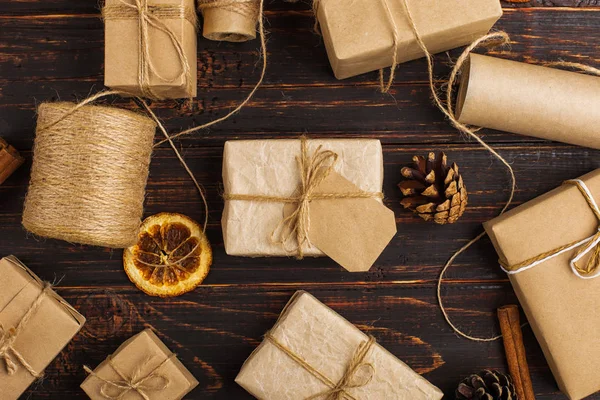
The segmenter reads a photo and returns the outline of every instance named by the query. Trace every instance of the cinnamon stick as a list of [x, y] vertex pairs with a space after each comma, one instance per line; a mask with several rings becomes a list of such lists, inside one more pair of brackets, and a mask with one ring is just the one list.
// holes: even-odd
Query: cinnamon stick
[[24, 159], [19, 154], [16, 149], [11, 146], [4, 140], [0, 137], [0, 186], [22, 163], [23, 165]]
[[498, 316], [503, 337], [505, 351], [510, 374], [512, 377], [519, 400], [535, 400], [535, 395], [533, 389], [528, 366], [520, 322], [519, 309], [517, 305], [511, 305], [498, 308]]

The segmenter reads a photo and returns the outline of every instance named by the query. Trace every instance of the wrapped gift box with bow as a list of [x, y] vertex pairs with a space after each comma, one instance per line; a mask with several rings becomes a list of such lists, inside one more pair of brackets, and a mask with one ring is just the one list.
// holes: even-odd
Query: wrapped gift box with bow
[[87, 367], [83, 367], [89, 375], [81, 387], [92, 400], [104, 400], [108, 399], [121, 400], [180, 400], [198, 385], [198, 381], [156, 335], [152, 330], [146, 329], [126, 341], [111, 355], [94, 370]]
[[197, 18], [194, 0], [107, 0], [102, 12], [105, 23], [105, 85], [112, 89], [122, 91], [128, 94], [155, 99], [180, 98], [188, 98], [195, 97], [197, 92]]
[[85, 324], [85, 318], [53, 291], [50, 284], [41, 280], [13, 255], [0, 260], [0, 399], [5, 400], [16, 400], [35, 380], [44, 376], [44, 370]]
[[561, 390], [572, 400], [582, 399], [600, 389], [597, 373], [600, 368], [600, 341], [597, 336], [600, 329], [600, 315], [597, 311], [600, 300], [600, 233], [599, 229], [600, 215], [598, 204], [600, 197], [600, 169], [575, 180], [567, 181], [560, 187], [512, 210], [484, 225], [498, 253], [502, 267], [506, 271]]
[[327, 255], [351, 272], [368, 271], [396, 233], [395, 214], [382, 204], [383, 156], [381, 144], [378, 140], [355, 139], [351, 140], [311, 140], [303, 137], [298, 140], [276, 140], [230, 141], [225, 144], [223, 170], [225, 207], [222, 222], [226, 254], [238, 256], [294, 256], [298, 257]]
[[299, 291], [292, 298], [284, 309], [274, 327], [265, 335], [265, 339], [246, 361], [235, 381], [258, 399], [283, 400], [361, 399], [378, 400], [440, 400], [443, 396], [442, 392], [385, 349], [374, 340], [307, 292]]

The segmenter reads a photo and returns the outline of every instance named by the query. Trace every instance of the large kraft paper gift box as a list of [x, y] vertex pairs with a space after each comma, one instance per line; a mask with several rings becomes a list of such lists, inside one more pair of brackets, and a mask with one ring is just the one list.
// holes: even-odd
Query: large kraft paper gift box
[[[408, 20], [404, 0], [318, 0], [317, 16], [331, 65], [337, 79], [343, 79], [387, 67], [392, 66], [395, 42], [397, 56], [397, 63], [401, 63], [423, 57], [424, 53], [417, 43], [414, 32]], [[502, 15], [500, 0], [406, 0], [414, 19], [418, 31], [429, 51], [433, 54], [469, 44], [478, 38], [486, 34]], [[389, 7], [390, 13], [386, 10], [386, 2]], [[397, 34], [394, 40], [394, 29]]]
[[[321, 156], [337, 157], [336, 161], [324, 165], [333, 165], [333, 170], [313, 193], [318, 194], [346, 193], [352, 195], [361, 191], [374, 198], [335, 198], [311, 201], [309, 211], [310, 243], [304, 243], [301, 247], [304, 256], [329, 256], [350, 271], [361, 271], [368, 270], [396, 233], [394, 213], [382, 204], [383, 156], [381, 144], [378, 140], [362, 139], [346, 140], [342, 139], [326, 140], [301, 138], [296, 140], [273, 140], [227, 141], [224, 150], [223, 172], [225, 205], [222, 220], [225, 249], [228, 255], [253, 257], [298, 255], [290, 247], [298, 246], [298, 241], [293, 241], [289, 247], [274, 240], [274, 234], [286, 230], [282, 223], [294, 210], [296, 205], [278, 201], [260, 201], [251, 197], [275, 196], [284, 199], [298, 195], [302, 180], [302, 168], [298, 160], [304, 152], [310, 164]], [[247, 200], [239, 200], [238, 196], [249, 196]]]
[[[139, 16], [141, 11], [137, 9], [136, 0], [105, 0], [103, 11], [105, 26], [105, 85], [111, 89], [123, 91], [131, 95], [163, 99], [168, 98], [188, 98], [195, 97], [197, 93], [197, 19], [194, 0], [140, 0], [142, 5], [147, 5], [147, 21], [143, 30], [145, 37], [140, 36]], [[184, 68], [188, 68], [188, 74], [184, 73]]]
[[48, 284], [43, 282], [13, 255], [0, 260], [0, 347], [5, 349], [4, 354], [0, 353], [0, 400], [15, 400], [38, 378], [42, 376], [45, 368], [52, 362], [83, 326], [86, 319], [52, 290]]
[[[341, 389], [345, 398], [359, 400], [409, 400], [442, 399], [442, 392], [353, 325], [307, 292], [299, 291], [292, 298], [283, 311], [272, 330], [265, 335], [265, 339], [247, 360], [236, 378], [236, 382], [258, 399], [281, 400], [293, 400], [306, 399], [323, 400], [331, 398], [333, 387]], [[345, 377], [345, 384], [340, 383]]]
[[[596, 241], [575, 245], [598, 234], [599, 221], [579, 188], [568, 182], [558, 188], [516, 208], [484, 225], [499, 255], [500, 262], [509, 273], [510, 280], [561, 390], [572, 400], [582, 399], [600, 389], [598, 374], [600, 370], [600, 314], [598, 310], [600, 302], [600, 279], [582, 279], [578, 274], [587, 278], [591, 277], [573, 269], [570, 262], [579, 252], [588, 249], [587, 243], [598, 245]], [[596, 200], [600, 200], [600, 169], [580, 177]], [[580, 268], [586, 265], [590, 257], [583, 255], [577, 264]], [[563, 247], [567, 248], [561, 253], [552, 257], [544, 256], [555, 252]], [[593, 252], [595, 246], [589, 248]]]
[[[142, 398], [152, 400], [180, 400], [197, 386], [198, 382], [180, 361], [155, 334], [151, 329], [146, 329], [126, 341], [110, 356], [93, 371], [85, 366], [85, 370], [90, 374], [80, 386], [92, 400], [104, 400], [108, 398], [123, 400], [138, 400]], [[138, 389], [126, 388], [136, 384]], [[124, 381], [124, 377], [130, 380]]]

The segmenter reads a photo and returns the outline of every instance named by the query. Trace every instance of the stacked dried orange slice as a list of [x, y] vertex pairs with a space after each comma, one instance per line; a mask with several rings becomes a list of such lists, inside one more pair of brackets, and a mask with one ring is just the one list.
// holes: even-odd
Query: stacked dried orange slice
[[212, 260], [212, 251], [209, 243], [199, 224], [184, 215], [169, 213], [161, 213], [147, 218], [141, 225], [138, 241], [135, 245], [125, 250], [123, 258], [125, 270], [129, 278], [137, 287], [148, 295], [164, 297], [179, 296], [192, 290], [202, 283], [209, 271]]

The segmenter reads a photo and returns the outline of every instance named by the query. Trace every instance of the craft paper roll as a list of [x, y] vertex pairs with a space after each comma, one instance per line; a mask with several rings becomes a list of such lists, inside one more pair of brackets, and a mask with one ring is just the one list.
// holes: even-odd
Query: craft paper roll
[[242, 2], [238, 4], [226, 4], [217, 7], [213, 6], [216, 2], [213, 0], [200, 0], [198, 9], [202, 12], [204, 20], [203, 27], [203, 36], [210, 40], [218, 41], [241, 42], [252, 40], [256, 38], [256, 27], [258, 20], [260, 3], [259, 0], [254, 0]]
[[489, 128], [592, 148], [600, 149], [600, 78], [584, 74], [506, 60], [475, 54], [471, 54], [469, 63], [465, 66], [457, 102], [457, 116], [461, 123]]

